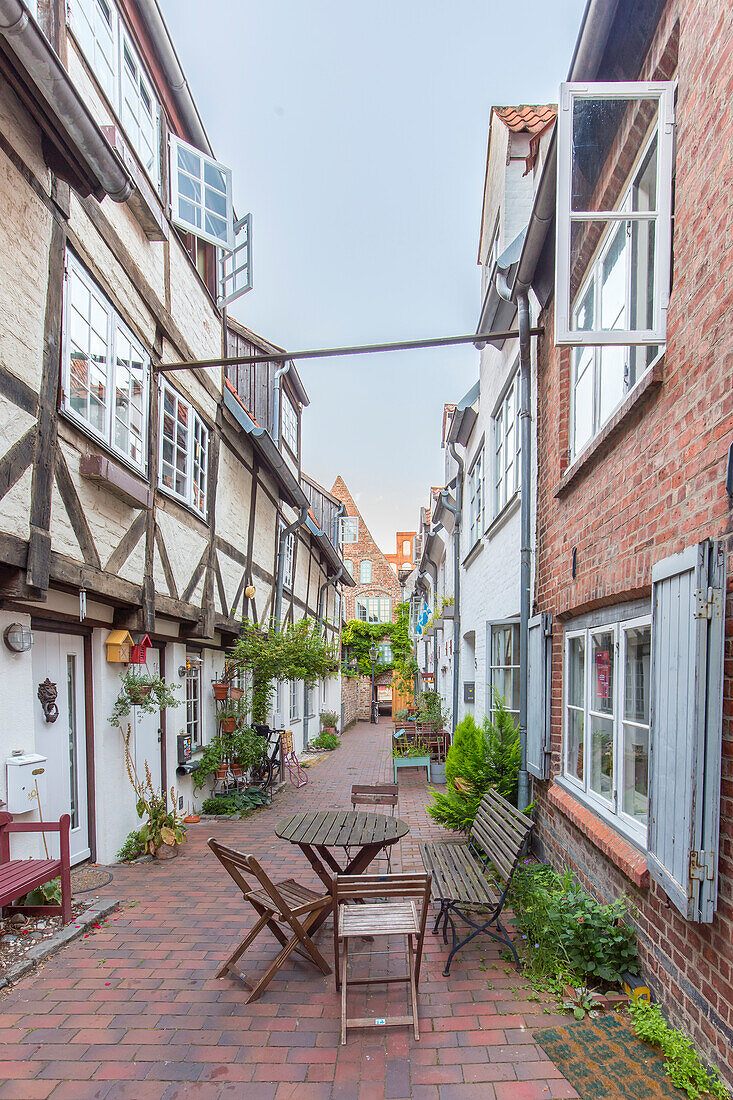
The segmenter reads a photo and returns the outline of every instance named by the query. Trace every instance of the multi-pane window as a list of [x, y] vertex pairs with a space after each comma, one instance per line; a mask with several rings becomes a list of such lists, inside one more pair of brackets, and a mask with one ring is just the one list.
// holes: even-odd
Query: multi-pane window
[[200, 654], [187, 652], [187, 663], [191, 667], [186, 679], [186, 732], [191, 738], [192, 748], [200, 747], [202, 743], [201, 696], [201, 675]]
[[484, 453], [483, 446], [468, 475], [469, 505], [469, 545], [472, 546], [482, 537], [484, 525]]
[[209, 434], [208, 429], [201, 418], [188, 402], [164, 380], [161, 385], [160, 463], [159, 478], [160, 486], [182, 501], [192, 506], [199, 513], [205, 516], [207, 501], [208, 451]]
[[170, 148], [171, 219], [175, 224], [199, 238], [229, 250], [234, 247], [234, 225], [232, 195], [232, 175], [231, 170], [177, 137], [170, 135]]
[[364, 585], [372, 583], [372, 561], [368, 559], [365, 559], [360, 562], [360, 583]]
[[641, 840], [645, 840], [648, 806], [649, 717], [651, 658], [651, 629], [649, 619], [645, 618], [577, 631], [570, 630], [566, 633], [564, 776], [586, 795], [591, 803], [601, 810], [614, 815], [630, 834]]
[[128, 138], [156, 187], [160, 184], [159, 105], [151, 84], [146, 77], [138, 54], [117, 10], [109, 0], [68, 0], [70, 26], [104, 93], [117, 113]]
[[392, 602], [390, 597], [368, 597], [362, 596], [355, 599], [356, 618], [362, 621], [375, 623], [391, 621], [392, 611]]
[[[650, 327], [652, 323], [652, 279], [654, 267], [654, 223], [630, 221], [613, 222], [587, 275], [572, 314], [574, 326], [582, 332], [599, 326], [608, 330]], [[598, 432], [659, 354], [659, 346], [585, 346], [573, 348], [571, 378], [571, 456], [577, 455]], [[641, 160], [619, 209], [630, 211], [652, 210], [656, 194], [657, 140], [654, 134]]]
[[341, 544], [350, 543], [354, 543], [358, 541], [359, 533], [359, 521], [358, 517], [342, 516], [339, 521], [340, 525], [340, 540]]
[[492, 625], [490, 629], [490, 667], [489, 671], [490, 707], [492, 715], [494, 711], [494, 691], [502, 698], [505, 706], [518, 724], [519, 718], [520, 648], [520, 629], [518, 623], [501, 623]]
[[298, 689], [299, 685], [299, 681], [292, 679], [289, 683], [289, 722], [297, 721], [300, 715], [299, 706], [299, 694]]
[[393, 653], [391, 645], [389, 642], [383, 642], [378, 645], [379, 653], [378, 659], [380, 663], [393, 663]]
[[354, 570], [354, 564], [352, 560], [344, 558], [344, 565], [345, 569], [349, 572], [349, 574], [353, 576]]
[[62, 379], [62, 408], [114, 451], [141, 471], [145, 471], [149, 384], [149, 357], [121, 319], [114, 308], [73, 254], [68, 252], [64, 301], [64, 345]]
[[280, 523], [280, 541], [281, 545], [280, 552], [284, 555], [283, 574], [283, 585], [291, 591], [293, 586], [294, 572], [295, 538], [294, 532], [291, 532], [287, 535], [283, 537], [283, 533], [285, 525]]
[[293, 455], [297, 456], [298, 452], [298, 415], [292, 403], [287, 395], [283, 391], [281, 394], [281, 423], [282, 439]]
[[337, 590], [334, 594], [333, 617], [333, 623], [336, 627], [340, 625], [341, 617], [341, 594]]
[[520, 488], [520, 457], [519, 406], [520, 384], [518, 371], [505, 394], [494, 418], [494, 514], [498, 515], [508, 502]]

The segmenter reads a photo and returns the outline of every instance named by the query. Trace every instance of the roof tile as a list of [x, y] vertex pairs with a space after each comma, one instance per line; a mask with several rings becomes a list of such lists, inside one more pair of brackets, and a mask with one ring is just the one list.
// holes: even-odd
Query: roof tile
[[508, 128], [514, 132], [526, 131], [532, 134], [538, 133], [546, 128], [549, 124], [553, 122], [557, 114], [557, 106], [553, 104], [543, 105], [523, 105], [514, 106], [498, 106], [493, 108]]

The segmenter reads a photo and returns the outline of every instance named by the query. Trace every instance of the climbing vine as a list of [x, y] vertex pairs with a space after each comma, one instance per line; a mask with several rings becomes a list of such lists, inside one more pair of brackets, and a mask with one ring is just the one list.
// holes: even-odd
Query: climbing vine
[[228, 660], [233, 667], [250, 673], [252, 680], [252, 706], [253, 722], [266, 724], [277, 682], [285, 680], [302, 680], [311, 688], [317, 680], [334, 676], [338, 670], [337, 652], [322, 637], [318, 623], [312, 619], [305, 618], [280, 630], [267, 630], [246, 621], [242, 625], [240, 636]]
[[406, 688], [406, 693], [412, 690], [413, 670], [416, 666], [409, 631], [409, 602], [397, 604], [395, 621], [382, 623], [368, 623], [358, 620], [349, 620], [342, 632], [343, 673], [348, 676], [370, 676], [372, 668], [369, 651], [373, 643], [390, 642], [393, 658], [391, 662], [378, 661], [375, 666], [376, 676], [388, 671], [393, 671], [395, 680]]

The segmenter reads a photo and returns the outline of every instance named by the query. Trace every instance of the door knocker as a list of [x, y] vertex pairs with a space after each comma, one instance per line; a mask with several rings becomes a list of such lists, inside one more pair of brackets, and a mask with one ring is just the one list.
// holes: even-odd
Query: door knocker
[[56, 684], [48, 678], [39, 685], [37, 694], [42, 706], [43, 711], [46, 722], [52, 723], [56, 721], [59, 714], [59, 710], [56, 701], [58, 693]]

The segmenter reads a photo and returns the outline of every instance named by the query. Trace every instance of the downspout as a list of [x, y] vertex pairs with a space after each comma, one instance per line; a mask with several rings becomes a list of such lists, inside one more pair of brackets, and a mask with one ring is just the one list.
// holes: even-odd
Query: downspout
[[[433, 690], [437, 692], [438, 679], [437, 678], [438, 667], [437, 646], [433, 639]], [[437, 581], [438, 569], [436, 564], [429, 558], [427, 564], [431, 569], [433, 580], [433, 587], [434, 603], [437, 603]], [[437, 604], [435, 609], [437, 611]]]
[[460, 570], [461, 548], [460, 541], [462, 508], [463, 504], [463, 486], [464, 464], [463, 460], [457, 452], [455, 442], [449, 441], [449, 447], [450, 453], [458, 467], [456, 482], [456, 502], [454, 507], [444, 494], [443, 498], [444, 503], [454, 515], [453, 547], [454, 553], [454, 594], [455, 606], [453, 640], [453, 699], [452, 732], [455, 736], [459, 701], [460, 643]]
[[288, 536], [306, 523], [309, 511], [309, 503], [302, 507], [298, 518], [281, 530], [278, 543], [278, 561], [273, 618], [276, 630], [280, 632], [281, 624], [282, 597], [284, 582], [284, 556], [283, 549], [285, 540]]
[[273, 440], [277, 447], [280, 443], [280, 435], [282, 388], [282, 376], [289, 372], [293, 361], [291, 359], [276, 371], [274, 378], [273, 401]]
[[[516, 292], [519, 339], [520, 381], [521, 496], [520, 531], [520, 717], [519, 721], [520, 763], [518, 778], [518, 809], [523, 812], [529, 804], [529, 782], [527, 766], [528, 661], [528, 638], [530, 611], [531, 560], [531, 360], [530, 313], [527, 287], [519, 286]], [[502, 298], [511, 301], [511, 294], [503, 273], [497, 271], [497, 291]]]

